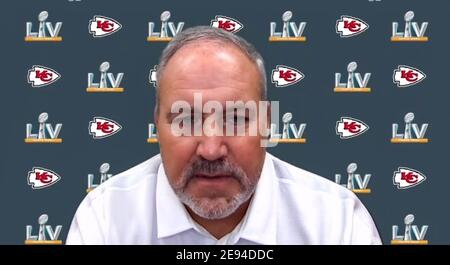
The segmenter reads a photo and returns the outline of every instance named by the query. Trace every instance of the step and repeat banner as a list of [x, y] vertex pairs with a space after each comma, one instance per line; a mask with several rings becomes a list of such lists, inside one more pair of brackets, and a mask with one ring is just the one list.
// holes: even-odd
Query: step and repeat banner
[[450, 244], [450, 214], [447, 209], [450, 181], [447, 168], [449, 143], [450, 88], [448, 78], [450, 69], [449, 34], [446, 18], [450, 8], [449, 1], [391, 0], [217, 1], [116, 1], [98, 0], [20, 1], [2, 2], [2, 15], [5, 20], [1, 45], [1, 64], [2, 82], [1, 109], [2, 118], [0, 176], [1, 244], [64, 244], [71, 221], [79, 204], [87, 194], [109, 178], [159, 153], [157, 131], [153, 119], [157, 65], [161, 52], [173, 36], [191, 26], [208, 25], [238, 34], [253, 44], [265, 59], [269, 100], [279, 101], [281, 126], [272, 128], [271, 136], [278, 144], [267, 151], [286, 161], [344, 186], [356, 193], [373, 216], [384, 244]]

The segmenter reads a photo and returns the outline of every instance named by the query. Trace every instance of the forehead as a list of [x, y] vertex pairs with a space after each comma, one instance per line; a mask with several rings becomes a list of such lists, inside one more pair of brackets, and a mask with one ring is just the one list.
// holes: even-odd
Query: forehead
[[161, 101], [167, 96], [174, 96], [184, 94], [188, 94], [196, 91], [203, 94], [212, 92], [217, 96], [224, 94], [239, 94], [235, 96], [251, 97], [260, 95], [260, 78], [257, 66], [246, 54], [237, 47], [232, 44], [214, 41], [207, 41], [203, 42], [197, 41], [186, 45], [179, 49], [170, 59], [167, 63], [161, 76], [159, 82]]

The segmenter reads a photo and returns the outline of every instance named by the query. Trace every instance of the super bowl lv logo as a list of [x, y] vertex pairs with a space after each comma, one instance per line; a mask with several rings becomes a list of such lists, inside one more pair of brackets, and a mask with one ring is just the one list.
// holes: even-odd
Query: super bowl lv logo
[[429, 240], [424, 240], [429, 226], [427, 225], [422, 225], [419, 231], [418, 225], [412, 225], [415, 218], [413, 214], [408, 214], [404, 219], [404, 234], [399, 235], [399, 225], [392, 225], [392, 236], [391, 245], [427, 245]]
[[335, 85], [334, 92], [367, 92], [365, 93], [371, 92], [371, 88], [367, 86], [371, 76], [371, 73], [365, 73], [363, 79], [361, 73], [355, 72], [359, 65], [355, 62], [350, 62], [347, 66], [347, 83], [341, 83], [342, 73], [335, 73]]
[[271, 80], [273, 84], [277, 87], [284, 87], [295, 84], [304, 79], [305, 75], [301, 72], [298, 70], [294, 68], [282, 65], [277, 65], [275, 69], [272, 70]]
[[48, 67], [37, 65], [33, 65], [31, 69], [28, 70], [28, 73], [27, 78], [29, 85], [30, 83], [32, 87], [40, 87], [44, 86], [49, 85], [57, 81], [61, 76], [58, 72]]
[[424, 80], [426, 77], [425, 73], [418, 69], [410, 66], [403, 65], [399, 65], [397, 69], [394, 70], [393, 75], [393, 82], [399, 87], [406, 87], [414, 85]]
[[113, 135], [120, 131], [123, 127], [118, 123], [113, 120], [107, 118], [101, 117], [94, 117], [94, 118], [89, 124], [88, 131], [89, 129], [89, 134], [93, 136], [93, 139], [100, 139], [108, 137]]
[[54, 184], [60, 180], [61, 178], [58, 174], [51, 170], [40, 167], [34, 167], [31, 169], [33, 170], [28, 172], [27, 180], [28, 184], [29, 185], [34, 189], [41, 189], [46, 188]]
[[88, 73], [88, 86], [86, 90], [88, 92], [123, 92], [124, 88], [120, 86], [125, 73], [118, 73], [115, 75], [112, 73], [107, 73], [110, 68], [110, 63], [106, 61], [101, 63], [99, 67], [100, 76], [99, 83], [94, 83], [94, 77], [95, 77], [94, 73]]
[[243, 24], [237, 20], [236, 19], [220, 15], [216, 15], [214, 20], [211, 20], [211, 22], [210, 26], [215, 28], [219, 28], [227, 31], [232, 33], [236, 33], [243, 29]]
[[38, 235], [32, 235], [33, 229], [33, 225], [26, 225], [26, 234], [25, 245], [61, 245], [63, 240], [58, 240], [60, 234], [62, 229], [62, 225], [57, 225], [54, 231], [52, 225], [47, 225], [48, 219], [48, 214], [42, 214], [38, 219], [39, 228], [38, 229]]
[[57, 22], [54, 27], [51, 22], [47, 22], [47, 18], [49, 17], [49, 13], [46, 11], [41, 11], [38, 16], [38, 32], [33, 31], [33, 22], [26, 22], [26, 31], [25, 42], [34, 42], [38, 41], [43, 42], [58, 42], [62, 41], [62, 37], [58, 35], [61, 30], [62, 26], [62, 22]]
[[105, 37], [117, 32], [122, 28], [122, 25], [114, 19], [104, 16], [99, 15], [95, 15], [89, 22], [89, 33], [93, 35], [93, 37], [97, 38], [101, 37]]
[[282, 21], [282, 27], [281, 32], [277, 31], [277, 22], [270, 22], [270, 33], [269, 42], [280, 42], [284, 41], [305, 42], [307, 37], [302, 36], [308, 22], [301, 22], [297, 25], [295, 22], [291, 22], [293, 15], [292, 11], [285, 11], [281, 17]]
[[26, 134], [25, 143], [62, 143], [62, 139], [58, 137], [60, 132], [62, 128], [62, 123], [56, 124], [55, 128], [49, 123], [47, 123], [49, 117], [48, 113], [44, 112], [39, 115], [38, 120], [39, 125], [37, 134], [33, 133], [33, 126], [30, 122], [26, 124]]
[[398, 171], [394, 171], [393, 178], [393, 182], [395, 186], [399, 189], [406, 189], [417, 186], [426, 180], [426, 176], [424, 174], [417, 170], [406, 167], [398, 167]]
[[343, 38], [352, 37], [360, 34], [367, 30], [369, 26], [366, 22], [361, 19], [355, 17], [344, 15], [342, 15], [341, 18], [336, 21], [336, 33], [337, 33]]
[[108, 173], [110, 169], [110, 164], [108, 163], [104, 163], [99, 167], [100, 179], [99, 184], [94, 184], [94, 178], [95, 178], [94, 174], [88, 174], [88, 183], [86, 191], [88, 193], [94, 189], [98, 186], [103, 183], [110, 178], [114, 176], [113, 175]]
[[177, 34], [182, 31], [183, 27], [185, 23], [183, 22], [179, 22], [176, 27], [174, 23], [175, 22], [170, 22], [171, 15], [170, 11], [163, 11], [160, 16], [161, 24], [160, 32], [155, 31], [155, 22], [149, 22], [148, 34], [147, 41], [151, 42], [160, 41], [167, 42], [171, 40]]
[[158, 141], [157, 132], [155, 124], [151, 123], [148, 126], [148, 134], [147, 143], [157, 143]]
[[428, 22], [423, 22], [419, 27], [418, 23], [413, 21], [415, 15], [413, 11], [407, 11], [404, 16], [404, 23], [405, 21], [404, 31], [399, 31], [399, 22], [392, 22], [392, 33], [391, 42], [424, 42], [428, 41], [428, 37], [424, 36], [428, 26]]
[[403, 133], [399, 133], [399, 126], [396, 122], [392, 124], [392, 134], [391, 143], [428, 143], [429, 139], [425, 137], [426, 132], [428, 127], [427, 123], [422, 124], [419, 128], [419, 125], [415, 123], [412, 123], [415, 117], [414, 113], [410, 112], [404, 116], [404, 120], [405, 124]]
[[360, 135], [366, 132], [369, 128], [367, 124], [360, 120], [350, 117], [341, 117], [341, 119], [340, 120], [336, 122], [336, 134], [342, 139], [347, 139], [355, 137]]
[[288, 112], [282, 116], [283, 127], [282, 128], [282, 133], [279, 133], [279, 130], [277, 124], [272, 123], [270, 129], [270, 142], [277, 143], [306, 143], [306, 139], [302, 137], [307, 125], [306, 123], [302, 123], [298, 126], [294, 123], [290, 123], [293, 117], [292, 113]]
[[358, 167], [356, 163], [350, 163], [347, 168], [347, 183], [345, 184], [341, 184], [342, 178], [341, 174], [335, 174], [335, 182], [340, 185], [346, 187], [350, 190], [354, 192], [354, 193], [369, 194], [371, 193], [371, 189], [367, 188], [370, 180], [371, 178], [371, 174], [365, 174], [363, 178], [362, 178], [360, 174], [355, 173]]

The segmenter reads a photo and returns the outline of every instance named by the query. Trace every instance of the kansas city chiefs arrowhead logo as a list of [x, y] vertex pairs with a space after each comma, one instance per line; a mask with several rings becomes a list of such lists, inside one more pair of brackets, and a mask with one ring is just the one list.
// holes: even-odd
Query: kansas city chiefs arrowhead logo
[[111, 136], [115, 134], [121, 130], [122, 126], [113, 120], [102, 117], [94, 117], [94, 120], [89, 122], [89, 134], [93, 136], [93, 139], [99, 139]]
[[341, 18], [336, 21], [336, 31], [340, 36], [341, 37], [345, 38], [346, 37], [351, 37], [362, 33], [367, 30], [369, 26], [366, 22], [361, 19], [349, 16], [343, 15], [342, 14]]
[[28, 70], [28, 76], [27, 74], [28, 83], [30, 83], [32, 87], [40, 87], [48, 85], [53, 83], [57, 81], [61, 76], [59, 73], [52, 69], [47, 67], [38, 65], [34, 65], [31, 69]]
[[285, 87], [297, 83], [303, 79], [305, 77], [303, 73], [302, 73], [298, 70], [294, 68], [282, 65], [277, 65], [275, 69], [272, 72], [271, 78], [276, 87]]
[[157, 70], [158, 66], [156, 64], [153, 69], [150, 70], [149, 75], [149, 82], [155, 87], [156, 87], [157, 77]]
[[113, 19], [108, 17], [97, 15], [96, 14], [89, 22], [89, 33], [93, 35], [93, 37], [104, 37], [112, 34], [118, 31], [123, 27], [120, 23]]
[[27, 180], [28, 184], [29, 185], [34, 189], [40, 189], [48, 187], [54, 184], [60, 180], [61, 178], [58, 174], [51, 170], [39, 167], [33, 167], [32, 171], [28, 172]]
[[235, 19], [220, 15], [216, 15], [214, 20], [211, 20], [211, 27], [224, 29], [225, 30], [232, 33], [236, 33], [240, 31], [244, 27], [242, 23]]
[[397, 69], [394, 70], [393, 75], [393, 82], [399, 87], [406, 87], [414, 85], [424, 80], [426, 77], [425, 73], [420, 70], [410, 66], [403, 65], [399, 65]]
[[336, 134], [340, 136], [341, 139], [346, 139], [358, 136], [362, 134], [368, 130], [369, 126], [363, 122], [357, 119], [349, 117], [341, 117], [340, 121], [336, 121]]
[[393, 177], [393, 181], [394, 185], [396, 185], [398, 189], [405, 189], [413, 187], [418, 185], [424, 181], [426, 180], [426, 176], [417, 170], [405, 167], [399, 167], [397, 171], [395, 171]]

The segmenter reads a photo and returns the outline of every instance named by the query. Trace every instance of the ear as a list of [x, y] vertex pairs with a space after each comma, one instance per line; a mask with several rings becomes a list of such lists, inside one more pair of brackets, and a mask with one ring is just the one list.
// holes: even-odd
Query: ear
[[267, 108], [266, 127], [266, 128], [268, 131], [269, 132], [266, 137], [268, 140], [270, 137], [271, 121], [271, 105], [269, 101], [267, 101], [268, 106]]
[[158, 105], [155, 105], [154, 111], [153, 114], [153, 119], [156, 127], [158, 128], [159, 120], [159, 116]]
[[268, 139], [270, 135], [271, 119], [271, 103], [268, 101], [260, 101], [259, 104], [258, 125], [258, 129], [260, 134], [264, 139]]

